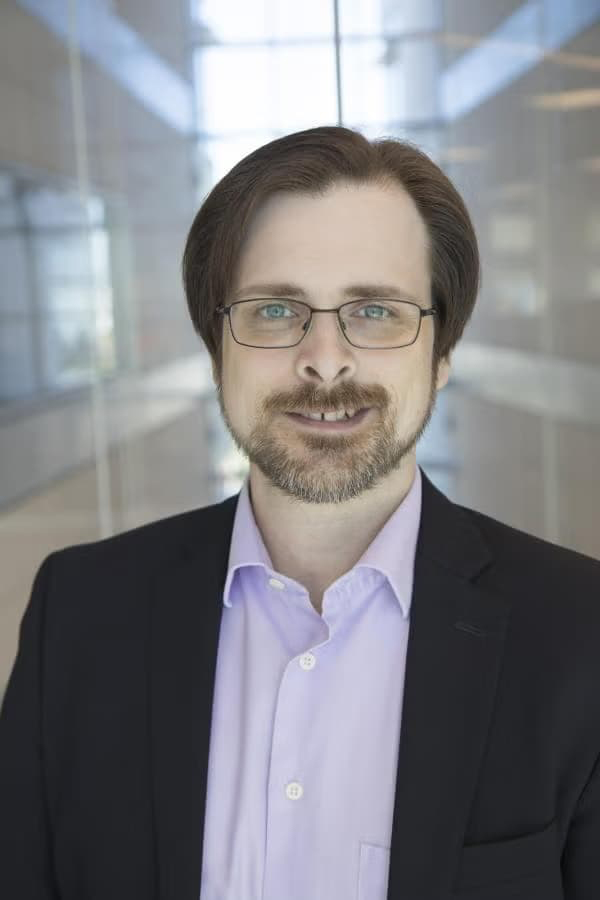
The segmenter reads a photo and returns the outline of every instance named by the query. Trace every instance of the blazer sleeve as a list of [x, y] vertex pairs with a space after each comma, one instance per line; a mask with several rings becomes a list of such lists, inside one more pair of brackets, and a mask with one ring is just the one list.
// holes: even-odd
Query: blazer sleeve
[[54, 554], [50, 553], [41, 564], [35, 577], [29, 602], [21, 619], [17, 656], [10, 675], [0, 713], [0, 897], [15, 900], [60, 900], [53, 872], [50, 833], [45, 798], [41, 721], [43, 693], [42, 664], [44, 609]]
[[600, 896], [600, 756], [598, 756], [587, 784], [580, 797], [568, 830], [561, 863], [564, 892], [564, 900], [598, 900]]

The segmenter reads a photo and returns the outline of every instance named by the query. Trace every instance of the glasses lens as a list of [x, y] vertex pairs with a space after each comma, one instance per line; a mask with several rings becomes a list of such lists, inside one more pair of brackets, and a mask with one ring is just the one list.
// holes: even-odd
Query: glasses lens
[[258, 299], [234, 304], [231, 308], [231, 326], [235, 338], [242, 343], [254, 346], [273, 347], [296, 344], [304, 334], [304, 327], [310, 318], [310, 310], [304, 304], [288, 300], [272, 299]]
[[342, 320], [345, 332], [351, 342], [364, 348], [379, 348], [403, 346], [412, 343], [415, 339], [419, 328], [420, 314], [418, 305], [404, 301], [378, 300], [361, 300], [344, 306], [342, 310]]
[[[344, 331], [350, 342], [358, 346], [371, 349], [405, 346], [415, 341], [419, 327], [420, 315], [418, 306], [405, 301], [389, 300], [360, 300], [343, 306], [341, 313]], [[294, 345], [301, 340], [310, 317], [310, 311], [306, 305], [291, 300], [271, 299], [258, 299], [234, 304], [231, 308], [231, 325], [234, 336], [240, 343], [261, 347], [280, 347]]]

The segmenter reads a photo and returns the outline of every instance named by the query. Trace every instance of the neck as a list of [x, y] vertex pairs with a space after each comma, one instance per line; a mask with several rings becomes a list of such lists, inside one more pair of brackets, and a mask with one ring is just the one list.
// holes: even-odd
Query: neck
[[376, 487], [349, 501], [338, 504], [308, 504], [287, 496], [269, 482], [255, 465], [251, 465], [249, 483], [250, 499], [255, 519], [275, 570], [297, 581], [308, 589], [312, 599], [319, 597], [330, 584], [356, 564], [385, 523], [406, 497], [417, 473], [414, 452], [404, 458], [399, 468]]

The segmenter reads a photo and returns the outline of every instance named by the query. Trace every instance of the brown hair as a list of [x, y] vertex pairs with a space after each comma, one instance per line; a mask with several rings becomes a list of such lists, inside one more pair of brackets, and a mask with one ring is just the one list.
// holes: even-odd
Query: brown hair
[[410, 194], [426, 225], [430, 244], [431, 301], [439, 313], [434, 318], [435, 332], [433, 368], [450, 353], [459, 340], [473, 310], [480, 283], [479, 256], [475, 232], [466, 206], [450, 180], [428, 156], [411, 143], [394, 138], [382, 138], [370, 141], [356, 130], [338, 126], [322, 126], [290, 134], [263, 145], [239, 161], [209, 192], [193, 221], [186, 243], [183, 258], [183, 277], [188, 306], [194, 327], [205, 343], [220, 377], [222, 366], [223, 317], [213, 312], [220, 303], [225, 303], [234, 283], [237, 259], [252, 215], [266, 198], [276, 191], [318, 195], [342, 182], [362, 183], [399, 184]]

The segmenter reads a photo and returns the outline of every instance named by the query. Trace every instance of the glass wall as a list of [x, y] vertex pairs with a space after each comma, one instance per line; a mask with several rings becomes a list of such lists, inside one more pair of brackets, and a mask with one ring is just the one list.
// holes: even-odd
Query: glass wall
[[20, 411], [26, 402], [92, 382], [95, 368], [102, 378], [115, 372], [117, 364], [109, 222], [104, 201], [99, 196], [84, 197], [48, 177], [42, 181], [8, 169], [0, 174], [2, 229], [0, 233], [0, 260], [3, 276], [0, 288], [0, 333], [2, 342], [0, 368], [0, 405]]
[[18, 626], [36, 568], [51, 549], [108, 535], [237, 492], [247, 469], [220, 421], [207, 352], [192, 330], [181, 285], [180, 258], [192, 217], [211, 186], [242, 156], [276, 136], [321, 124], [346, 124], [371, 137], [396, 135], [418, 143], [447, 171], [468, 202], [480, 238], [484, 279], [476, 311], [454, 355], [451, 381], [440, 394], [433, 420], [419, 447], [418, 460], [434, 482], [454, 500], [557, 543], [599, 558], [600, 450], [600, 0], [486, 0], [476, 3], [453, 0], [176, 0], [73, 0], [69, 3], [9, 0], [0, 5], [0, 535], [0, 690], [15, 657]]

